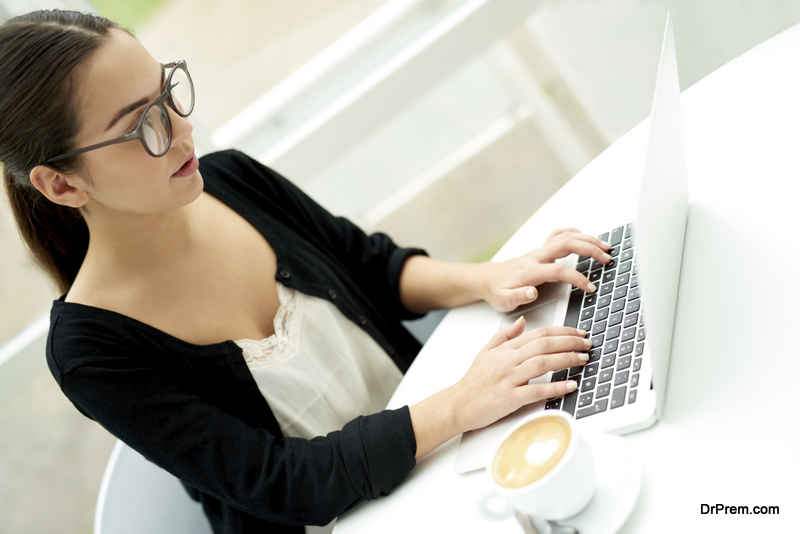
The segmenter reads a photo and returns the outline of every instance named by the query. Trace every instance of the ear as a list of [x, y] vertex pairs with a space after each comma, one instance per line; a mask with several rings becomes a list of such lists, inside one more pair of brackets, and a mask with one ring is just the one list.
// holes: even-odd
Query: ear
[[30, 179], [33, 186], [51, 201], [57, 204], [75, 208], [79, 208], [88, 202], [89, 196], [85, 189], [85, 181], [79, 177], [62, 173], [46, 165], [38, 165], [31, 170]]

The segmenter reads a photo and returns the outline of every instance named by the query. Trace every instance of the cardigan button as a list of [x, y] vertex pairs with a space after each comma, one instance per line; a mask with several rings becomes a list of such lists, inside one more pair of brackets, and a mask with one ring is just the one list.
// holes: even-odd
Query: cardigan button
[[291, 277], [291, 273], [287, 270], [286, 269], [282, 269], [279, 273], [280, 277], [284, 279], [287, 279]]
[[336, 291], [334, 289], [330, 289], [328, 292], [328, 296], [333, 300], [336, 300], [337, 296], [338, 296]]
[[367, 324], [367, 318], [363, 315], [359, 315], [357, 319], [359, 324], [363, 326]]

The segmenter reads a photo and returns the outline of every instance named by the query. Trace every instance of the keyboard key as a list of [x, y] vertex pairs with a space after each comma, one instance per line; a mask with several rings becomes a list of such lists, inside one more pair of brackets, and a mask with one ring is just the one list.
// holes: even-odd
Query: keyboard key
[[605, 264], [604, 263], [604, 268], [605, 274], [612, 269], [615, 269], [617, 265], [617, 261], [616, 259], [612, 259], [612, 260]]
[[603, 335], [599, 335], [591, 338], [592, 342], [592, 348], [597, 348], [602, 346], [603, 345], [604, 337]]
[[633, 388], [638, 386], [639, 380], [639, 376], [641, 376], [637, 373], [638, 374], [634, 374], [631, 378], [631, 382], [630, 387]]
[[621, 323], [623, 319], [623, 313], [618, 313], [612, 314], [609, 320], [609, 326], [613, 326], [617, 325]]
[[631, 248], [634, 244], [634, 239], [632, 238], [628, 238], [623, 241], [623, 242], [622, 246], [623, 250]]
[[568, 371], [567, 369], [561, 369], [563, 370], [556, 371], [552, 374], [551, 378], [551, 382], [555, 382], [562, 381], [567, 379]]
[[631, 281], [631, 286], [629, 287], [633, 288], [638, 287], [638, 277], [634, 276]]
[[611, 302], [611, 295], [604, 295], [599, 298], [597, 307], [598, 309], [606, 307], [608, 307]]
[[620, 257], [620, 262], [624, 262], [627, 261], [632, 260], [634, 253], [632, 249], [628, 249], [630, 250], [625, 250]]
[[592, 331], [592, 335], [595, 335], [602, 334], [606, 329], [607, 324], [606, 321], [600, 321], [594, 325], [594, 327]]
[[584, 366], [584, 370], [583, 374], [584, 378], [592, 377], [598, 373], [599, 367], [599, 363], [591, 363], [593, 364], [588, 364]]
[[630, 275], [629, 273], [626, 273], [619, 275], [616, 280], [616, 286], [619, 287], [625, 285], [627, 285], [630, 279]]
[[630, 356], [625, 356], [623, 357], [622, 357], [618, 360], [616, 369], [617, 371], [621, 371], [629, 368], [631, 364], [631, 361], [632, 357]]
[[576, 367], [571, 367], [569, 370], [569, 374], [570, 378], [571, 378], [577, 375], [580, 375], [583, 369], [583, 366], [574, 366]]
[[606, 356], [602, 357], [601, 364], [601, 368], [604, 369], [611, 367], [613, 367], [616, 359], [616, 353], [614, 353]]
[[613, 246], [618, 245], [622, 242], [623, 236], [623, 232], [625, 227], [621, 226], [614, 229], [611, 233], [610, 241], [607, 241]]
[[604, 345], [603, 352], [605, 354], [611, 353], [616, 351], [618, 347], [618, 340], [611, 340], [613, 341], [609, 341]]
[[609, 249], [608, 254], [614, 258], [615, 258], [619, 255], [620, 251], [620, 247], [618, 246], [614, 246]]
[[623, 237], [627, 238], [635, 236], [634, 235], [634, 227], [633, 222], [626, 224], [625, 236]]
[[578, 328], [587, 332], [591, 331], [593, 322], [592, 319], [581, 322], [578, 326]]
[[626, 386], [622, 386], [614, 389], [611, 400], [611, 409], [617, 408], [625, 404]]
[[624, 371], [619, 373], [618, 372], [615, 376], [614, 381], [614, 386], [619, 386], [627, 383], [629, 376], [629, 371]]
[[606, 339], [609, 340], [619, 337], [621, 329], [621, 325], [617, 325], [608, 329], [607, 333], [606, 334]]
[[587, 294], [583, 302], [583, 307], [586, 308], [590, 306], [594, 306], [597, 300], [597, 296], [596, 292], [591, 294]]
[[603, 274], [602, 270], [598, 270], [590, 273], [589, 280], [592, 282], [596, 282], [600, 280]]
[[613, 290], [614, 285], [612, 281], [608, 283], [604, 284], [601, 287], [600, 292], [600, 296], [610, 294]]
[[626, 355], [632, 352], [634, 343], [633, 341], [627, 341], [629, 342], [622, 343], [620, 346], [619, 355], [622, 356]]
[[578, 411], [575, 417], [578, 419], [599, 413], [600, 413], [606, 410], [608, 405], [608, 399], [603, 399], [598, 401], [592, 406], [588, 407], [578, 410]]
[[635, 338], [636, 334], [636, 326], [625, 329], [624, 332], [623, 330], [622, 336], [620, 339], [621, 342], [625, 342]]
[[621, 300], [614, 301], [611, 307], [611, 313], [615, 313], [621, 311], [625, 309], [625, 300], [619, 299]]
[[638, 311], [640, 308], [640, 302], [641, 302], [638, 298], [637, 300], [631, 301], [628, 302], [626, 310], [626, 314], [629, 314]]
[[628, 396], [628, 404], [633, 404], [636, 400], [637, 395], [637, 391], [632, 389], [629, 393]]
[[591, 271], [601, 270], [603, 268], [604, 264], [601, 263], [596, 260], [593, 260], [591, 264]]
[[586, 260], [580, 261], [576, 266], [576, 270], [581, 272], [585, 271], [589, 271], [589, 268], [591, 263], [588, 259]]
[[582, 295], [583, 292], [579, 290], [571, 293], [568, 305], [568, 309], [566, 315], [564, 325], [568, 327], [576, 328], [577, 327], [580, 315], [581, 304], [583, 296]]
[[596, 361], [599, 361], [601, 356], [602, 350], [601, 348], [597, 348], [589, 351], [589, 359], [586, 363], [592, 363]]
[[609, 314], [609, 310], [607, 308], [603, 308], [601, 309], [597, 309], [594, 318], [595, 321], [599, 321], [606, 320]]
[[608, 271], [606, 271], [603, 275], [602, 282], [605, 283], [611, 282], [615, 279], [616, 275], [616, 271], [612, 270]]
[[580, 391], [576, 390], [571, 392], [564, 396], [562, 404], [561, 409], [571, 415], [574, 415], [576, 402]]
[[634, 326], [638, 323], [638, 313], [633, 313], [635, 314], [628, 315], [625, 319], [623, 326], [625, 328], [629, 327]]
[[634, 263], [632, 271], [632, 273], [635, 277], [638, 273], [638, 264]]
[[581, 387], [581, 392], [586, 392], [594, 390], [597, 381], [596, 377], [593, 377], [583, 380]]
[[633, 371], [636, 372], [640, 370], [641, 368], [642, 363], [642, 359], [640, 358], [638, 358], [634, 360]]
[[580, 318], [581, 321], [592, 319], [594, 315], [594, 311], [595, 311], [594, 307], [584, 309], [581, 313]]
[[629, 294], [629, 300], [631, 300], [638, 299], [640, 296], [640, 292], [639, 288], [632, 288]]
[[596, 398], [600, 399], [600, 398], [608, 396], [610, 392], [611, 386], [612, 385], [607, 383], [599, 386], [598, 387], [596, 391]]
[[558, 398], [556, 399], [550, 400], [546, 402], [545, 408], [546, 410], [553, 409], [557, 410], [561, 408], [561, 405], [563, 400], [562, 398]]
[[622, 274], [626, 273], [631, 270], [632, 266], [632, 262], [629, 261], [627, 262], [620, 263], [619, 269], [619, 273]]
[[635, 356], [638, 357], [643, 355], [644, 349], [644, 343], [637, 343], [636, 345]]
[[637, 341], [641, 342], [645, 340], [646, 334], [646, 329], [644, 328], [640, 328], [639, 331], [637, 338]]
[[613, 294], [613, 299], [616, 300], [622, 298], [624, 298], [627, 294], [628, 289], [627, 286], [621, 286], [616, 288]]
[[589, 392], [579, 396], [578, 408], [582, 408], [592, 404], [594, 394], [593, 392]]
[[609, 232], [605, 232], [605, 233], [599, 235], [598, 238], [602, 241], [608, 242], [609, 236]]
[[601, 370], [599, 375], [598, 378], [599, 383], [602, 384], [610, 381], [613, 375], [613, 369], [604, 369], [606, 370]]

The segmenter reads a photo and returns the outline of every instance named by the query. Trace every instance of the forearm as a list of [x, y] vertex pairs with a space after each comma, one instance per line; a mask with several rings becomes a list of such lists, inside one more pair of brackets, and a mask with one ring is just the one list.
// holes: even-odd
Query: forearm
[[400, 298], [403, 305], [410, 311], [417, 313], [424, 313], [432, 310], [462, 306], [485, 298], [485, 264], [474, 264], [446, 262], [419, 255], [408, 258], [403, 269], [400, 280]]

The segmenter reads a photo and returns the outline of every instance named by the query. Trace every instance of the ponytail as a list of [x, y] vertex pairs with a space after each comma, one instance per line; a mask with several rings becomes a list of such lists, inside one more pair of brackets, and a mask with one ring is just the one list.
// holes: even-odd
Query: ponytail
[[[43, 10], [13, 18], [0, 25], [0, 159], [2, 163], [4, 187], [21, 236], [34, 260], [51, 278], [63, 294], [70, 288], [85, 257], [89, 240], [88, 230], [80, 210], [55, 204], [41, 194], [30, 182], [30, 170], [54, 156], [73, 150], [80, 123], [76, 110], [74, 90], [81, 68], [108, 37], [111, 29], [119, 26], [99, 16], [71, 11]], [[81, 156], [73, 156], [48, 165], [63, 173], [73, 173], [80, 169]]]

